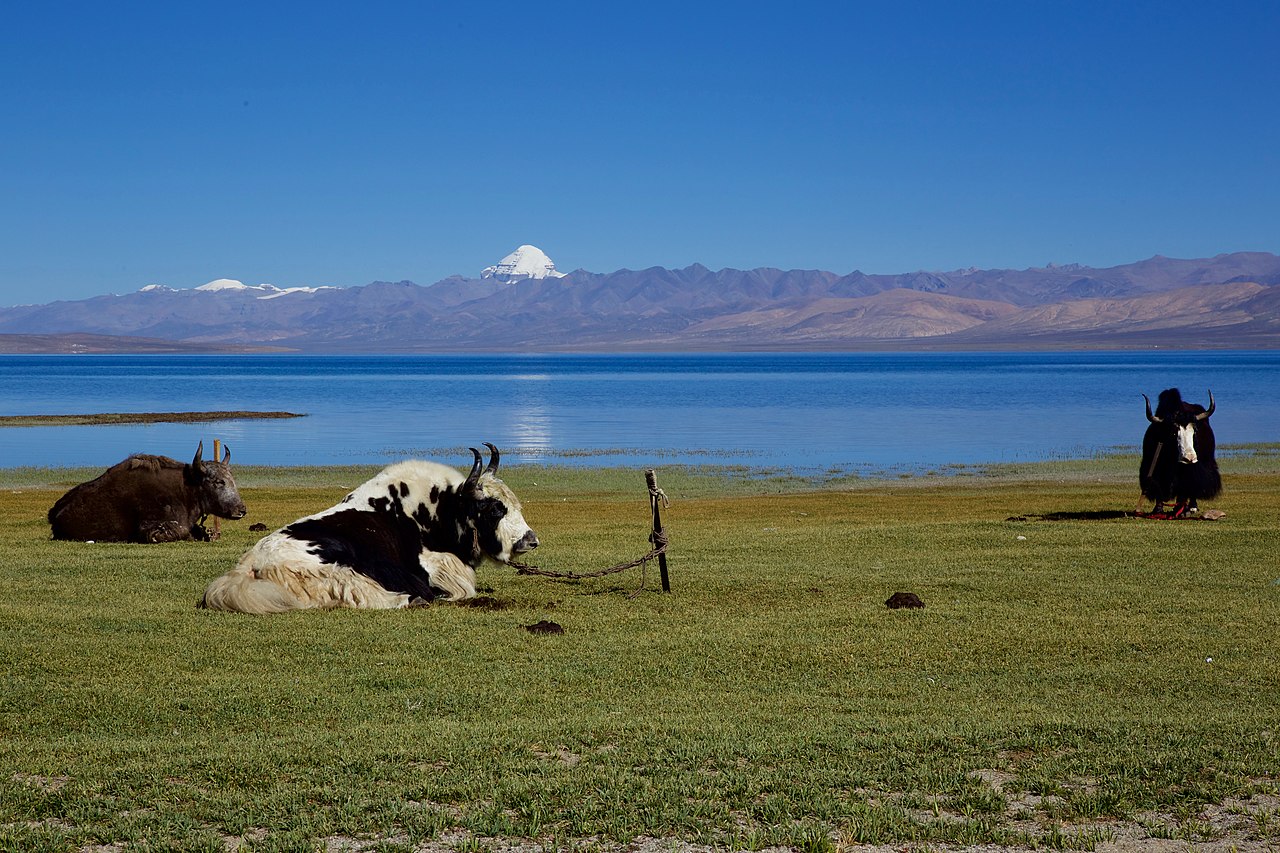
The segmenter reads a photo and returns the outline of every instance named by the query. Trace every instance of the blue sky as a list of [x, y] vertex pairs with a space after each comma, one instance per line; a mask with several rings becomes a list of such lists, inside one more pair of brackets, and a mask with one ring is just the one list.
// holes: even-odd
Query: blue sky
[[11, 4], [0, 39], [0, 305], [130, 292], [152, 283], [188, 288], [222, 277], [283, 287], [409, 279], [425, 285], [452, 274], [474, 275], [524, 242], [541, 246], [565, 271], [680, 266], [813, 268], [878, 273], [1077, 262], [1105, 267], [1153, 256], [1196, 257], [1238, 250], [1280, 251], [1280, 64], [1273, 60], [1280, 5], [1272, 2], [667, 3], [80, 3]]

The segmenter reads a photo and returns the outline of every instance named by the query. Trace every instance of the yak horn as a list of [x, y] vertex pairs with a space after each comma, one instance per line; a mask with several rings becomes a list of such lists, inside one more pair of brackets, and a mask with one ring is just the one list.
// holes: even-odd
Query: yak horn
[[199, 466], [202, 461], [203, 442], [201, 440], [198, 445], [192, 464], [194, 466]]
[[499, 466], [500, 458], [500, 453], [497, 447], [491, 443], [485, 442], [485, 446], [490, 450], [490, 459], [487, 467], [484, 472], [496, 475]]
[[462, 492], [466, 493], [477, 490], [478, 486], [478, 481], [481, 475], [483, 461], [481, 453], [477, 448], [470, 448], [474, 456], [474, 461], [473, 466], [462, 488]]
[[1206, 411], [1197, 415], [1195, 420], [1200, 421], [1206, 420], [1214, 413], [1216, 406], [1211, 390], [1209, 392], [1209, 405]]
[[1164, 419], [1155, 417], [1152, 412], [1149, 399], [1146, 394], [1142, 394], [1146, 403], [1146, 416], [1150, 423], [1162, 423]]
[[231, 453], [228, 445], [224, 445], [225, 454], [222, 460], [223, 464], [229, 464]]

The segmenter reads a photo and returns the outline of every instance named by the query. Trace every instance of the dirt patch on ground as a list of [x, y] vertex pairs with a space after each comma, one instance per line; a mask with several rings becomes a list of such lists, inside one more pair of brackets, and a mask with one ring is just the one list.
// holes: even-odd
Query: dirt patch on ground
[[509, 602], [490, 596], [480, 596], [457, 602], [460, 606], [473, 608], [484, 611], [492, 611], [505, 610], [512, 606]]
[[[999, 823], [1028, 837], [1027, 845], [978, 844], [968, 845], [920, 841], [860, 845], [835, 834], [816, 844], [764, 847], [759, 853], [801, 853], [806, 850], [826, 850], [832, 853], [1025, 853], [1047, 849], [1091, 850], [1095, 853], [1261, 853], [1280, 850], [1280, 793], [1259, 793], [1205, 806], [1196, 813], [1179, 817], [1167, 813], [1142, 813], [1125, 820], [1102, 819], [1068, 824], [1045, 823], [1034, 816], [1040, 798], [1016, 790], [1014, 775], [996, 770], [979, 770], [969, 774], [1005, 797], [1008, 807]], [[556, 853], [565, 849], [595, 853], [711, 853], [738, 848], [684, 841], [678, 838], [638, 837], [622, 843], [599, 838], [526, 838], [477, 835], [461, 829], [451, 829], [428, 841], [415, 844], [406, 836], [356, 837], [335, 834], [318, 840], [324, 853], [373, 853], [389, 844], [418, 853], [454, 853], [483, 850], [493, 853]], [[270, 840], [271, 832], [257, 827], [240, 836], [223, 836], [221, 850], [230, 853]], [[563, 746], [533, 749], [536, 757], [570, 769], [582, 757]], [[16, 776], [15, 780], [43, 790], [57, 790], [63, 781], [58, 777]], [[965, 821], [964, 817], [944, 809], [922, 810], [920, 822]], [[62, 821], [0, 823], [0, 835], [6, 827], [73, 829]], [[82, 845], [77, 853], [116, 853], [126, 848], [125, 843]], [[903, 795], [865, 793], [874, 801], [889, 802]], [[431, 803], [412, 804], [455, 812], [455, 806]]]
[[[759, 853], [799, 853], [803, 850], [824, 849], [835, 853], [1025, 853], [1047, 849], [1090, 850], [1100, 853], [1261, 853], [1280, 850], [1280, 793], [1260, 793], [1207, 805], [1195, 814], [1180, 817], [1161, 813], [1140, 813], [1127, 820], [1102, 819], [1064, 824], [1046, 821], [1035, 814], [1042, 802], [1062, 801], [1055, 797], [1042, 798], [1017, 790], [1015, 774], [992, 769], [974, 771], [970, 775], [1003, 796], [1008, 805], [1001, 821], [1006, 828], [1026, 834], [1026, 845], [971, 844], [965, 845], [923, 841], [860, 845], [833, 834], [824, 845], [766, 847]], [[458, 829], [446, 831], [433, 840], [410, 847], [413, 853], [456, 853], [483, 849], [495, 853], [554, 853], [563, 849], [595, 853], [712, 853], [737, 848], [688, 842], [675, 838], [639, 837], [623, 844], [598, 838], [544, 839], [483, 836]], [[394, 840], [407, 845], [408, 839], [369, 839], [333, 836], [322, 840], [326, 853], [371, 853], [384, 842]], [[535, 756], [572, 768], [581, 757], [562, 746], [534, 750]], [[943, 808], [921, 811], [920, 822], [965, 821], [963, 816]], [[874, 801], [893, 802], [904, 795], [862, 791]], [[1087, 789], [1092, 781], [1077, 781]]]
[[[484, 850], [493, 853], [555, 853], [562, 850], [579, 850], [594, 853], [722, 853], [733, 848], [690, 843], [665, 838], [637, 838], [624, 845], [592, 838], [575, 840], [566, 848], [563, 838], [558, 841], [475, 836], [464, 832], [443, 833], [437, 840], [412, 847], [413, 853], [458, 853], [462, 851]], [[1048, 849], [1091, 849], [1096, 853], [1272, 853], [1280, 848], [1280, 839], [1248, 840], [1225, 838], [1208, 841], [1156, 838], [1145, 835], [1139, 827], [1131, 835], [1127, 829], [1118, 829], [1115, 840], [1077, 847], [1068, 846]], [[1031, 853], [1045, 850], [1047, 846], [957, 845], [933, 842], [907, 842], [896, 844], [854, 844], [833, 840], [830, 849], [834, 853]], [[324, 838], [324, 853], [363, 853], [377, 849], [382, 841], [368, 841], [346, 837]], [[802, 853], [802, 848], [783, 846], [762, 848], [758, 853]], [[408, 839], [394, 839], [404, 843]]]

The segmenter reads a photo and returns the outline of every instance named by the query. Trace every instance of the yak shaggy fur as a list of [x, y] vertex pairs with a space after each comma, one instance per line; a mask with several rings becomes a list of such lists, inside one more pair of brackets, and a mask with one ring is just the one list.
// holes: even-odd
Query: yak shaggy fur
[[537, 545], [537, 538], [523, 518], [520, 501], [496, 475], [496, 448], [487, 471], [480, 472], [480, 453], [469, 477], [448, 466], [428, 461], [409, 461], [392, 465], [356, 489], [335, 506], [298, 520], [264, 537], [245, 553], [235, 568], [210, 583], [200, 604], [206, 608], [264, 614], [297, 610], [342, 608], [395, 609], [437, 600], [454, 601], [475, 597], [475, 570], [486, 557], [503, 563]]
[[222, 460], [202, 460], [202, 441], [192, 462], [187, 464], [165, 456], [136, 454], [111, 467], [94, 480], [75, 486], [58, 499], [47, 515], [55, 539], [156, 543], [210, 538], [200, 521], [208, 514], [233, 520], [244, 517], [247, 511], [229, 467], [230, 450]]
[[1139, 477], [1142, 494], [1156, 503], [1155, 513], [1162, 511], [1164, 502], [1175, 501], [1174, 516], [1180, 516], [1197, 510], [1199, 500], [1215, 498], [1222, 490], [1221, 478], [1215, 457], [1216, 440], [1209, 418], [1217, 408], [1210, 391], [1210, 408], [1184, 401], [1178, 388], [1171, 388], [1159, 393], [1157, 409], [1153, 415], [1148, 399], [1146, 409], [1149, 425], [1144, 435]]

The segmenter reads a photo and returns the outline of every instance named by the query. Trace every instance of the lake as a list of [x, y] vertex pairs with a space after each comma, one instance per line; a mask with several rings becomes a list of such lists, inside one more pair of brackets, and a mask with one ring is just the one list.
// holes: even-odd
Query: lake
[[304, 418], [187, 424], [8, 428], [0, 430], [0, 466], [107, 466], [136, 451], [190, 458], [199, 440], [221, 439], [232, 447], [235, 465], [382, 464], [412, 456], [468, 465], [468, 447], [491, 441], [503, 450], [504, 465], [537, 461], [592, 465], [739, 464], [762, 468], [873, 473], [961, 464], [1085, 457], [1119, 448], [1136, 449], [1146, 425], [1141, 395], [1179, 386], [1188, 400], [1205, 404], [1211, 388], [1219, 407], [1212, 420], [1220, 443], [1279, 442], [1280, 351], [989, 353], [901, 353], [314, 356], [306, 355], [0, 356], [0, 415], [159, 411], [284, 410], [305, 414]]

